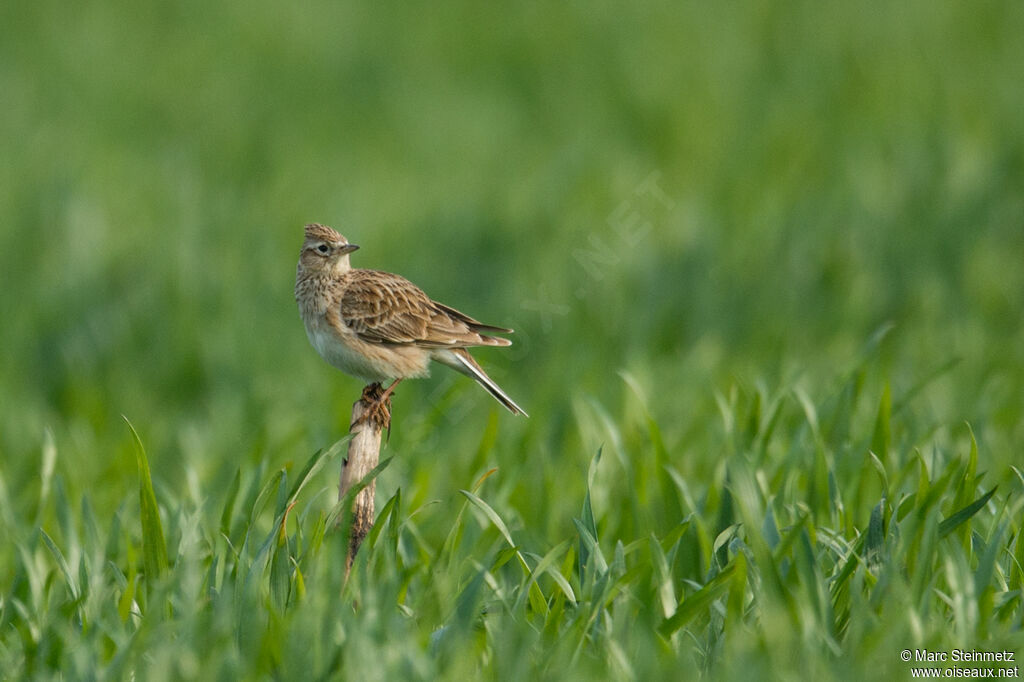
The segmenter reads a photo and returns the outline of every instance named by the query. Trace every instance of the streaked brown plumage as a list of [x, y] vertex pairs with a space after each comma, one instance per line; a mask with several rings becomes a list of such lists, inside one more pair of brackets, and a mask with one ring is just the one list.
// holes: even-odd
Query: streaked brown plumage
[[328, 363], [348, 374], [372, 383], [394, 380], [384, 397], [403, 379], [427, 376], [430, 361], [438, 361], [476, 380], [497, 400], [514, 414], [527, 414], [496, 385], [465, 349], [474, 346], [509, 346], [511, 341], [490, 334], [513, 332], [509, 329], [484, 324], [454, 309], [430, 299], [423, 291], [401, 276], [381, 271], [351, 268], [349, 254], [358, 248], [333, 229], [317, 223], [305, 227], [305, 238], [297, 269], [295, 295], [310, 342]]

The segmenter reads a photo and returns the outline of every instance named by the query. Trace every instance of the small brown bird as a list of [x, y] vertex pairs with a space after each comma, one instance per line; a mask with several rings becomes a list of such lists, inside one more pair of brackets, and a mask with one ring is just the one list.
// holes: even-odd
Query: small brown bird
[[[386, 272], [351, 267], [349, 254], [359, 248], [332, 228], [318, 224], [305, 225], [305, 237], [297, 267], [295, 296], [310, 343], [328, 363], [350, 375], [370, 383], [364, 394], [387, 412], [386, 404], [395, 387], [402, 379], [428, 376], [430, 360], [436, 361], [472, 378], [513, 414], [526, 414], [484, 371], [465, 349], [474, 346], [509, 346], [511, 341], [489, 334], [513, 332], [509, 329], [484, 324], [454, 309], [432, 300], [419, 288], [401, 276]], [[389, 380], [393, 382], [382, 392], [381, 383]]]

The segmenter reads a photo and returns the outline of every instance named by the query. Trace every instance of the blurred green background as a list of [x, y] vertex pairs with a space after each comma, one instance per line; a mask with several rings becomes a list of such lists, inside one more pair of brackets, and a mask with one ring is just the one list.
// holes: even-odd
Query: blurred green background
[[[362, 246], [354, 264], [402, 273], [437, 299], [490, 323], [516, 328], [512, 349], [478, 351], [480, 362], [532, 416], [512, 419], [471, 382], [439, 368], [431, 379], [400, 386], [389, 450], [398, 457], [377, 484], [383, 492], [402, 486], [414, 502], [451, 497], [491, 466], [500, 467], [492, 495], [513, 512], [527, 538], [569, 532], [583, 496], [587, 463], [608, 434], [587, 424], [592, 404], [619, 421], [639, 404], [619, 372], [636, 377], [676, 467], [696, 481], [713, 468], [723, 441], [716, 398], [734, 386], [801, 387], [821, 397], [877, 331], [891, 325], [878, 357], [879, 372], [900, 396], [955, 359], [912, 403], [921, 432], [961, 443], [966, 419], [982, 444], [982, 467], [1002, 471], [1024, 448], [1024, 5], [1014, 2], [794, 3], [532, 3], [500, 7], [468, 2], [357, 4], [56, 2], [47, 0], [0, 7], [0, 477], [14, 514], [34, 509], [44, 432], [53, 433], [59, 473], [72, 500], [88, 492], [101, 519], [137, 489], [135, 463], [122, 413], [140, 430], [160, 491], [225, 487], [237, 470], [299, 462], [342, 435], [361, 385], [324, 364], [305, 339], [291, 291], [304, 222], [324, 222]], [[493, 452], [478, 446], [485, 426], [497, 414], [499, 439]]]
[[[158, 475], [178, 486], [185, 462], [204, 478], [228, 477], [239, 464], [266, 457], [277, 466], [340, 435], [360, 385], [325, 365], [307, 343], [291, 296], [302, 224], [325, 221], [362, 246], [355, 263], [402, 273], [440, 300], [518, 332], [510, 352], [481, 351], [481, 361], [534, 416], [530, 422], [502, 417], [503, 463], [542, 457], [552, 473], [587, 462], [590, 453], [572, 443], [572, 400], [589, 394], [612, 406], [625, 397], [618, 369], [641, 377], [668, 438], [675, 444], [714, 390], [730, 381], [779, 383], [832, 376], [883, 323], [896, 325], [886, 344], [894, 384], [906, 387], [955, 356], [963, 361], [928, 392], [936, 423], [969, 419], [1002, 457], [1021, 450], [1024, 283], [1024, 23], [1019, 3], [745, 3], [537, 4], [500, 8], [467, 3], [362, 7], [348, 3], [184, 3], [137, 5], [127, 2], [7, 3], [0, 12], [0, 174], [0, 348], [0, 438], [6, 483], [16, 491], [33, 478], [44, 429], [51, 429], [76, 485], [121, 488], [135, 472], [121, 413], [132, 419], [147, 440]], [[492, 406], [476, 386], [438, 370], [432, 379], [401, 387], [391, 446], [412, 470], [435, 459], [438, 446], [455, 468]], [[426, 410], [452, 403], [467, 417], [431, 422], [429, 448], [416, 424]]]

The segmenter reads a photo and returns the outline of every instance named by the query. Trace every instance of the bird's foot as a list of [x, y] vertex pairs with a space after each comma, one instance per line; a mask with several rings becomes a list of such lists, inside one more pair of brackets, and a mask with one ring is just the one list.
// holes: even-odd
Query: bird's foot
[[375, 425], [381, 429], [387, 429], [389, 439], [391, 422], [391, 397], [398, 382], [397, 380], [386, 389], [378, 382], [367, 385], [364, 389], [360, 400], [369, 406], [363, 414], [352, 426], [367, 422]]
[[375, 382], [365, 386], [362, 392], [361, 399], [366, 402], [371, 403], [378, 401], [383, 394], [384, 390], [381, 383]]

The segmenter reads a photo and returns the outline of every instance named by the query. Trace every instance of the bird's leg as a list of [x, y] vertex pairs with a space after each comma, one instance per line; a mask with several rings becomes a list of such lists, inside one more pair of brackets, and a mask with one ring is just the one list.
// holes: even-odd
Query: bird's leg
[[380, 398], [382, 400], [390, 401], [390, 397], [393, 393], [395, 388], [403, 379], [399, 378], [395, 379], [383, 393]]
[[387, 389], [383, 389], [381, 383], [373, 383], [365, 387], [361, 399], [369, 404], [369, 408], [360, 419], [358, 423], [371, 419], [387, 430], [390, 437], [391, 408], [390, 398], [401, 379], [399, 378], [392, 382]]
[[383, 388], [381, 382], [376, 382], [365, 385], [361, 395], [360, 401], [367, 404], [371, 407], [364, 412], [356, 421], [351, 424], [350, 429], [369, 420], [374, 415], [376, 408], [383, 393]]
[[380, 422], [387, 431], [387, 440], [389, 443], [391, 428], [391, 397], [395, 388], [401, 380], [401, 377], [393, 381], [383, 392], [380, 396], [376, 409], [380, 412]]

